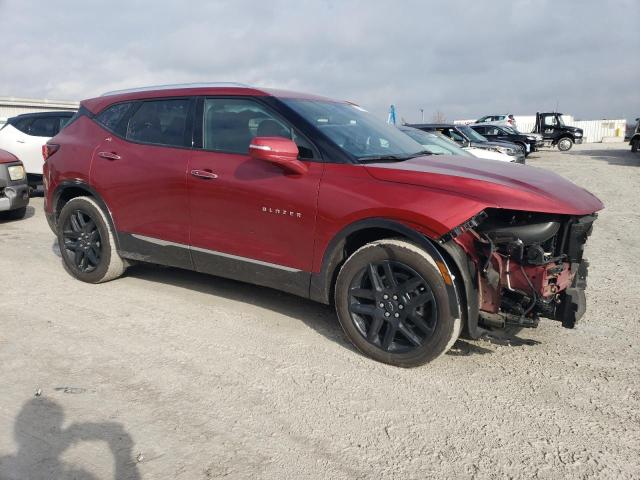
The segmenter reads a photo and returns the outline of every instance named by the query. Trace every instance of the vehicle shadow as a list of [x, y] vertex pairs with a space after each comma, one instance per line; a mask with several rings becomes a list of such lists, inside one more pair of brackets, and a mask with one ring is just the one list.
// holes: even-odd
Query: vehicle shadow
[[22, 221], [30, 218], [34, 216], [35, 214], [35, 208], [32, 206], [27, 206], [26, 212], [25, 216], [21, 219], [17, 219], [19, 220], [4, 218], [0, 213], [0, 225], [3, 224], [13, 223]]
[[127, 269], [127, 276], [170, 285], [253, 305], [299, 320], [325, 337], [352, 351], [356, 351], [355, 347], [346, 339], [338, 322], [337, 317], [332, 307], [277, 290], [187, 270], [141, 263]]
[[51, 399], [43, 397], [35, 397], [25, 403], [15, 420], [13, 431], [18, 450], [15, 455], [0, 456], [0, 479], [69, 479], [88, 480], [101, 478], [79, 467], [70, 464], [62, 459], [64, 452], [71, 447], [83, 442], [101, 441], [106, 443], [110, 450], [114, 463], [114, 479], [136, 480], [140, 478], [136, 459], [133, 458], [133, 440], [121, 424], [113, 422], [97, 423], [74, 423], [63, 429], [64, 411], [61, 405]]
[[635, 153], [630, 151], [630, 147], [622, 149], [622, 147], [619, 149], [606, 149], [584, 150], [580, 150], [565, 152], [566, 155], [577, 156], [587, 156], [591, 159], [605, 161], [612, 165], [631, 166], [640, 166], [640, 153]]
[[[321, 304], [307, 299], [273, 289], [191, 271], [147, 264], [138, 264], [128, 269], [127, 275], [148, 281], [166, 284], [257, 306], [299, 320], [326, 338], [354, 352], [360, 354], [343, 333], [333, 307]], [[454, 356], [466, 356], [493, 353], [493, 351], [460, 338], [447, 354]], [[506, 346], [536, 345], [539, 341], [522, 339], [514, 335], [499, 338], [490, 336], [484, 339], [491, 343]]]

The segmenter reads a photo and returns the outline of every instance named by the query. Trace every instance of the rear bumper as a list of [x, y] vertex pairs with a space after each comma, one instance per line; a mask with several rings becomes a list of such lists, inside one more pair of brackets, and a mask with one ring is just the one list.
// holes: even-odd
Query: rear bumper
[[15, 210], [27, 206], [29, 202], [29, 191], [28, 187], [25, 183], [24, 185], [17, 185], [7, 186], [3, 188], [0, 187], [0, 211], [4, 211]]

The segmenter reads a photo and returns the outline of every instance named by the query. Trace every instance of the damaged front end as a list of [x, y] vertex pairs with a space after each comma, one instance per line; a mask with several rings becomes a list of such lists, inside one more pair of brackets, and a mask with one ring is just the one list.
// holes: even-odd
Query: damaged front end
[[[536, 327], [541, 317], [559, 320], [565, 328], [572, 328], [583, 315], [586, 308], [585, 292], [588, 262], [582, 258], [585, 244], [597, 214], [578, 216], [519, 211], [488, 208], [440, 238], [440, 244], [445, 248], [453, 242], [466, 253], [468, 272], [464, 275], [475, 290], [474, 296], [467, 295], [467, 301], [477, 302], [477, 308], [469, 309], [477, 320], [477, 327], [488, 329], [503, 329], [507, 327]], [[469, 318], [469, 323], [476, 323], [474, 318]]]

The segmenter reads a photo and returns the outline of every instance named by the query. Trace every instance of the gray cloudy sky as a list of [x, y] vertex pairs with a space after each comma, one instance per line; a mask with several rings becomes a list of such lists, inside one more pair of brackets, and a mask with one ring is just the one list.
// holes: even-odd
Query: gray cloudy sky
[[431, 1], [409, 0], [237, 0], [173, 2], [133, 0], [107, 2], [0, 0], [0, 28], [3, 36], [0, 51], [0, 96], [82, 99], [114, 89], [153, 84], [199, 81], [231, 81], [304, 91], [353, 101], [384, 117], [390, 103], [396, 104], [399, 116], [409, 121], [419, 120], [422, 107], [428, 121], [438, 109], [449, 119], [471, 118], [490, 113], [528, 114], [556, 107], [579, 118], [634, 118], [640, 115], [640, 0], [464, 0]]

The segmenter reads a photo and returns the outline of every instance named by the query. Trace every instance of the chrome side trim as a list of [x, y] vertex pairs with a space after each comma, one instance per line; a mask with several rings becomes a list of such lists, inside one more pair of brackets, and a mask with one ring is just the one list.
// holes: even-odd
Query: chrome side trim
[[134, 238], [161, 246], [172, 246], [222, 257], [246, 262], [254, 264], [278, 269], [290, 272], [302, 272], [302, 270], [297, 269], [281, 265], [250, 258], [202, 248], [173, 242], [137, 234], [131, 234]]

